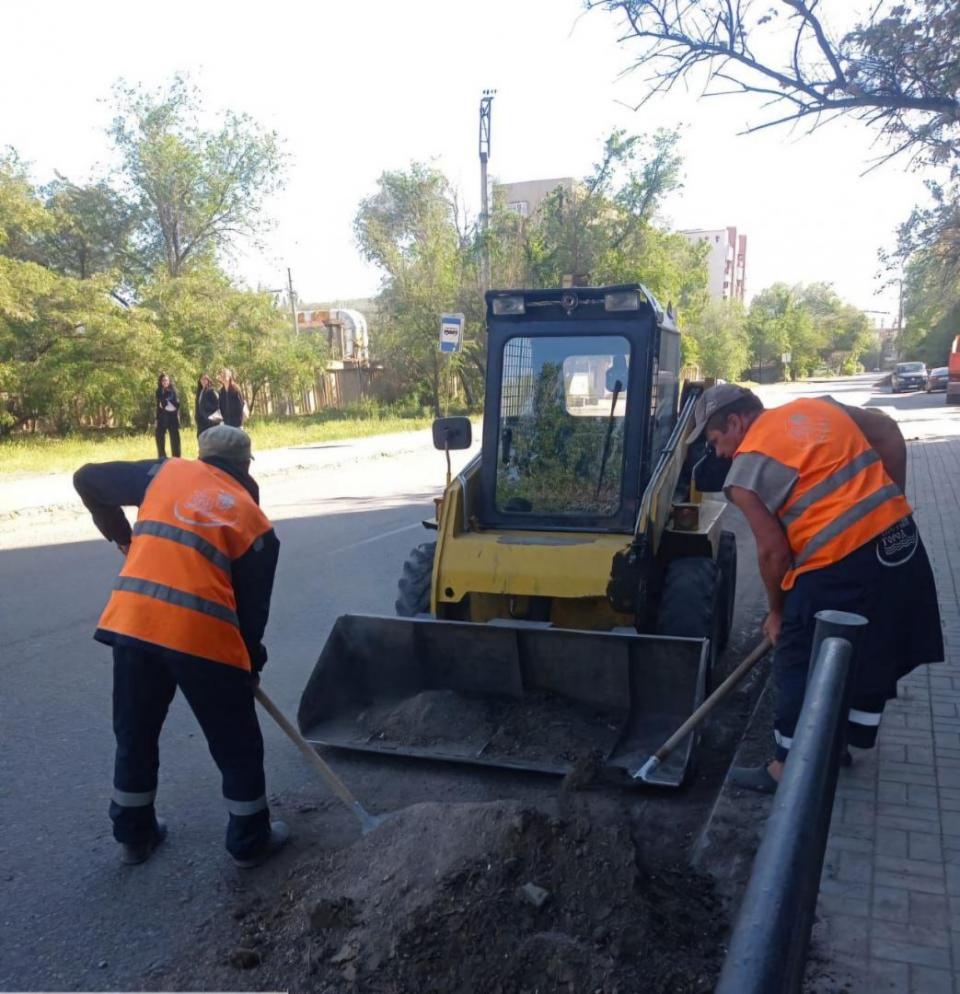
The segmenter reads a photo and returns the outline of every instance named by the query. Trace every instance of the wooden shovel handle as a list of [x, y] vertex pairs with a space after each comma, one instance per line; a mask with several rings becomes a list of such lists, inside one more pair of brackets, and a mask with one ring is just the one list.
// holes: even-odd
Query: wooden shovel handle
[[683, 739], [704, 720], [737, 685], [766, 653], [771, 649], [773, 643], [765, 637], [736, 668], [702, 703], [686, 720], [663, 744], [654, 754], [658, 762], [662, 762]]
[[350, 807], [356, 809], [362, 807], [347, 786], [332, 769], [317, 753], [311, 744], [305, 739], [261, 688], [256, 686], [254, 696], [336, 794]]

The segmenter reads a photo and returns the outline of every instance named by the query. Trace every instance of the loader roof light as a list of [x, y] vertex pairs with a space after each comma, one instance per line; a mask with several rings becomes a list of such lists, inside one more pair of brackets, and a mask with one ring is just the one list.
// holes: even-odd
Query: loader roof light
[[519, 295], [511, 295], [507, 296], [494, 297], [492, 300], [492, 308], [493, 314], [498, 316], [513, 315], [521, 315], [525, 314], [525, 302], [523, 297]]
[[618, 291], [605, 294], [604, 301], [604, 307], [606, 311], [634, 311], [640, 309], [640, 295], [638, 291], [634, 290], [627, 291]]

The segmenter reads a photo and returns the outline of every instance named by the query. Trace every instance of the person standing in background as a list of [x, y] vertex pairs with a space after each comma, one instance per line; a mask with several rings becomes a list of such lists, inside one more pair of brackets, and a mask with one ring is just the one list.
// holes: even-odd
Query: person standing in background
[[219, 408], [219, 397], [209, 376], [203, 372], [198, 381], [196, 394], [195, 413], [195, 422], [198, 436], [207, 429], [223, 421], [222, 415]]
[[166, 458], [165, 440], [166, 432], [170, 434], [171, 453], [174, 458], [179, 458], [181, 454], [179, 427], [179, 398], [170, 378], [167, 374], [161, 373], [158, 378], [158, 384], [156, 392], [156, 430], [155, 435], [158, 459]]
[[219, 408], [224, 424], [234, 427], [242, 427], [246, 412], [246, 404], [242, 394], [234, 381], [232, 369], [224, 368], [219, 372], [219, 380], [221, 384], [221, 390], [219, 396]]

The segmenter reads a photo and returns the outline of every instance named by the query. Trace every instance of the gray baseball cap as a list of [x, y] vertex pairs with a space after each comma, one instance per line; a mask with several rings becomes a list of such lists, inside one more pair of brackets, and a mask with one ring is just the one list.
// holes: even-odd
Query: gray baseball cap
[[219, 424], [207, 429], [200, 434], [198, 440], [199, 458], [215, 457], [238, 462], [248, 461], [253, 459], [251, 452], [251, 441], [249, 435], [242, 429], [223, 424]]
[[694, 410], [694, 425], [688, 436], [688, 441], [692, 442], [698, 439], [705, 430], [709, 419], [724, 408], [744, 398], [755, 397], [752, 391], [732, 383], [723, 383], [709, 388], [698, 398]]

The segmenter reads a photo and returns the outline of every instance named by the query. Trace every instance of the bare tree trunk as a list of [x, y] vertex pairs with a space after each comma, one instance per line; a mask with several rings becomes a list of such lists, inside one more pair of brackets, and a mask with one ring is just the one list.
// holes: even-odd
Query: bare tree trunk
[[432, 353], [432, 396], [434, 412], [434, 416], [438, 418], [442, 417], [440, 390], [440, 372], [441, 374], [439, 359], [436, 351]]

